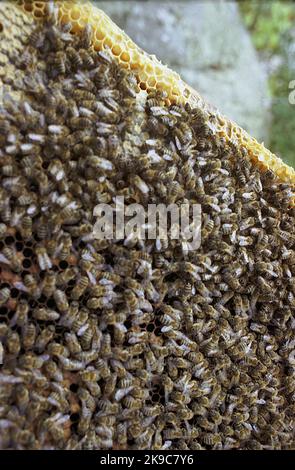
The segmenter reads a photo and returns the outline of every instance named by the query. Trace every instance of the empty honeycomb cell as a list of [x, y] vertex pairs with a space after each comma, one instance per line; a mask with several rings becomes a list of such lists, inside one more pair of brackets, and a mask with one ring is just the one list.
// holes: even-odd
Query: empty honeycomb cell
[[69, 388], [72, 393], [77, 393], [79, 387], [78, 384], [74, 383], [72, 383]]
[[15, 313], [13, 310], [9, 310], [7, 313], [7, 316], [8, 320], [11, 320], [13, 317]]
[[85, 26], [87, 23], [87, 21], [83, 19], [79, 19], [78, 23], [77, 21], [77, 25], [80, 31], [81, 30], [85, 27]]
[[25, 248], [23, 251], [23, 255], [27, 258], [29, 258], [33, 256], [33, 250], [30, 248]]
[[121, 34], [120, 33], [116, 33], [115, 35], [114, 33], [115, 45], [115, 46], [120, 44], [122, 42], [123, 38]]
[[44, 15], [44, 11], [40, 9], [41, 10], [37, 9], [36, 9], [34, 13], [35, 17], [38, 18], [42, 18]]
[[22, 261], [22, 265], [24, 269], [29, 269], [32, 265], [31, 261], [29, 259], [25, 259]]
[[162, 334], [161, 329], [160, 327], [156, 327], [154, 331], [154, 333], [156, 337], [160, 337]]
[[155, 325], [152, 323], [151, 323], [146, 326], [146, 330], [149, 332], [153, 332], [155, 329]]
[[25, 3], [24, 5], [24, 9], [28, 12], [32, 12], [33, 10], [33, 5], [30, 3]]
[[77, 8], [76, 9], [75, 7], [70, 10], [70, 19], [73, 21], [79, 20], [81, 15], [81, 11]]
[[[126, 45], [127, 49], [133, 51], [136, 50], [136, 46], [131, 40], [127, 40], [126, 43]], [[117, 35], [116, 37], [122, 41], [124, 40], [122, 36], [123, 35]], [[132, 55], [133, 59], [134, 59], [133, 53], [132, 51]]]
[[72, 413], [70, 416], [70, 417], [71, 422], [75, 422], [74, 423], [78, 421], [80, 416], [78, 413]]
[[15, 241], [14, 237], [13, 236], [9, 236], [5, 238], [5, 244], [8, 245], [12, 245]]
[[59, 268], [62, 270], [66, 269], [68, 266], [68, 262], [64, 260], [63, 260], [59, 262]]
[[70, 9], [71, 7], [71, 3], [66, 1], [65, 0], [62, 4], [62, 9], [66, 11]]
[[11, 297], [14, 298], [18, 297], [19, 293], [20, 292], [16, 289], [15, 288], [11, 289]]
[[153, 392], [152, 397], [151, 399], [153, 403], [158, 403], [160, 400], [160, 395], [158, 393], [154, 393]]

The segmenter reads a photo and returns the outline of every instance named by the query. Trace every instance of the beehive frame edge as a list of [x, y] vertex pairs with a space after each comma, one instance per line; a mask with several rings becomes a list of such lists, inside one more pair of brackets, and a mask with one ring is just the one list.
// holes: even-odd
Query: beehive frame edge
[[[282, 160], [251, 136], [234, 122], [221, 114], [201, 97], [198, 92], [185, 83], [178, 74], [164, 65], [153, 55], [149, 55], [141, 49], [101, 10], [87, 0], [74, 0], [66, 1], [56, 0], [55, 2], [58, 7], [59, 20], [63, 23], [71, 23], [73, 32], [78, 33], [89, 23], [92, 27], [92, 42], [94, 49], [99, 50], [108, 47], [121, 65], [135, 73], [140, 87], [148, 92], [157, 89], [167, 91], [169, 103], [188, 103], [192, 106], [200, 107], [208, 115], [214, 116], [214, 131], [218, 137], [222, 137], [236, 145], [245, 147], [253, 163], [263, 171], [269, 169], [273, 171], [282, 182], [295, 184], [295, 170], [286, 164]], [[48, 2], [40, 1], [19, 0], [12, 2], [3, 2], [2, 9], [9, 3], [9, 9], [18, 8], [29, 18], [31, 28], [35, 22], [45, 17]]]

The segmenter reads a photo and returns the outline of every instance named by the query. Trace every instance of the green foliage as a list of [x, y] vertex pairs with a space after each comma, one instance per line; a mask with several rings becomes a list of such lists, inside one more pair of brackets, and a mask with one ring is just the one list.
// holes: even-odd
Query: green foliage
[[273, 116], [270, 145], [271, 150], [283, 159], [287, 163], [295, 168], [295, 107], [285, 103], [285, 99], [279, 98], [275, 103], [272, 110]]
[[293, 2], [273, 1], [253, 1], [249, 0], [240, 3], [241, 12], [245, 22], [251, 33], [254, 44], [264, 60], [269, 60], [275, 55], [280, 58], [281, 64], [269, 77], [269, 85], [273, 100], [272, 103], [272, 123], [270, 131], [270, 140], [269, 145], [270, 149], [290, 165], [295, 168], [295, 106], [290, 104], [288, 99], [290, 91], [289, 86], [290, 81], [295, 80], [294, 70], [291, 71], [287, 53], [288, 47], [292, 39], [289, 33], [294, 26], [295, 22], [295, 5]]
[[290, 165], [295, 168], [295, 106], [289, 103], [288, 96], [291, 91], [288, 86], [291, 80], [295, 80], [295, 77], [288, 67], [284, 63], [270, 78], [270, 86], [273, 95], [272, 112], [272, 125], [270, 143], [271, 150], [282, 158]]
[[295, 19], [295, 11], [293, 2], [273, 1], [248, 1], [240, 2], [240, 8], [246, 24], [252, 34], [254, 44], [258, 50], [272, 53], [280, 51], [281, 39], [282, 35], [292, 27]]

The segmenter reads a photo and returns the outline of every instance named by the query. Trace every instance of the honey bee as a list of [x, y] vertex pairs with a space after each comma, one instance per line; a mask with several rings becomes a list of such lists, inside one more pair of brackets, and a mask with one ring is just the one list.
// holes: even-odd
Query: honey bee
[[79, 375], [84, 382], [86, 383], [91, 382], [95, 382], [99, 380], [99, 373], [98, 371], [94, 369], [89, 368], [85, 370], [80, 372], [79, 371]]
[[4, 236], [7, 231], [7, 227], [5, 223], [0, 223], [0, 235], [1, 237]]
[[28, 352], [20, 356], [19, 361], [18, 361], [21, 368], [31, 370], [42, 367], [44, 361], [43, 360], [40, 356], [36, 356], [33, 352]]
[[2, 261], [7, 262], [11, 267], [12, 270], [16, 272], [20, 272], [22, 268], [20, 261], [14, 249], [9, 246], [5, 246], [2, 251], [2, 255], [4, 256], [5, 260]]
[[73, 301], [69, 306], [69, 308], [64, 310], [63, 315], [60, 321], [60, 324], [67, 326], [71, 326], [77, 317], [78, 316], [79, 308], [79, 303], [75, 301]]
[[49, 326], [43, 329], [37, 337], [36, 340], [35, 345], [36, 349], [40, 351], [44, 351], [48, 343], [53, 339], [55, 332], [55, 328], [53, 325], [49, 325]]
[[47, 297], [51, 297], [56, 287], [56, 276], [54, 272], [52, 271], [48, 271], [50, 272], [46, 272], [42, 286], [42, 293]]
[[80, 57], [82, 60], [84, 66], [89, 69], [95, 66], [95, 62], [92, 56], [88, 51], [84, 49], [80, 49], [79, 51]]
[[44, 35], [42, 31], [38, 28], [34, 28], [32, 32], [30, 34], [28, 40], [28, 44], [35, 49], [37, 49], [41, 47], [44, 41]]
[[35, 319], [43, 321], [54, 321], [59, 319], [60, 315], [56, 311], [48, 309], [49, 308], [40, 307], [42, 308], [35, 308], [32, 315]]
[[59, 255], [59, 259], [61, 260], [65, 260], [70, 254], [71, 249], [72, 245], [72, 241], [70, 235], [68, 234], [64, 234], [61, 238], [60, 250]]
[[79, 40], [79, 46], [85, 49], [89, 49], [91, 47], [92, 41], [93, 28], [92, 27], [90, 24], [86, 24], [86, 25], [82, 31]]
[[26, 409], [29, 403], [29, 393], [28, 388], [24, 385], [22, 384], [18, 384], [15, 389], [16, 401], [21, 412], [23, 413]]
[[115, 440], [118, 444], [120, 446], [125, 447], [127, 444], [127, 422], [117, 423], [115, 434]]
[[22, 299], [20, 299], [17, 304], [16, 308], [16, 312], [14, 318], [13, 316], [13, 320], [17, 325], [22, 327], [23, 326], [27, 323], [28, 319], [28, 316], [29, 306], [26, 300]]
[[53, 360], [49, 360], [45, 362], [44, 367], [44, 371], [46, 375], [50, 378], [52, 378], [57, 381], [60, 382], [63, 380], [63, 375], [61, 371], [59, 369], [56, 363]]
[[53, 63], [54, 65], [54, 70], [56, 70], [57, 74], [60, 75], [64, 75], [66, 71], [65, 55], [63, 51], [57, 51], [54, 57]]
[[139, 435], [136, 439], [136, 445], [137, 445], [139, 449], [149, 449], [151, 446], [152, 440], [155, 433], [155, 429], [154, 426], [151, 426], [143, 431], [140, 436]]
[[65, 436], [64, 429], [62, 425], [58, 425], [56, 422], [49, 418], [44, 421], [44, 430], [49, 432], [50, 434], [52, 439], [56, 442], [63, 441]]
[[18, 333], [16, 332], [11, 332], [7, 337], [6, 343], [9, 354], [10, 353], [14, 355], [16, 355], [19, 353], [21, 346], [20, 338]]
[[29, 322], [24, 327], [22, 333], [22, 343], [25, 350], [30, 349], [34, 347], [36, 336], [36, 328], [34, 324]]
[[79, 333], [81, 345], [84, 350], [86, 350], [90, 349], [92, 342], [92, 341], [94, 334], [94, 327], [93, 329], [92, 325], [88, 325], [86, 330], [82, 332], [84, 333], [82, 335], [79, 331]]
[[65, 313], [69, 308], [68, 300], [67, 299], [66, 295], [62, 290], [58, 289], [56, 289], [53, 294], [54, 299], [56, 303], [57, 308], [61, 313]]
[[9, 222], [10, 224], [12, 214], [11, 212], [11, 208], [9, 204], [9, 201], [6, 201], [6, 202], [2, 204], [1, 211], [1, 217], [3, 221], [4, 222], [8, 224]]
[[163, 434], [166, 441], [177, 439], [181, 439], [183, 436], [183, 430], [175, 428], [168, 428], [164, 430]]
[[80, 55], [76, 49], [71, 46], [70, 46], [66, 48], [66, 54], [67, 56], [70, 60], [73, 67], [77, 69], [83, 66], [82, 57], [81, 59]]
[[89, 299], [88, 298], [87, 304], [87, 308], [97, 310], [95, 309], [103, 308], [104, 304], [105, 306], [105, 302], [104, 298], [101, 298], [93, 297]]
[[2, 305], [6, 303], [9, 300], [10, 296], [10, 289], [7, 287], [5, 287], [0, 290], [0, 305]]
[[131, 311], [135, 310], [138, 304], [138, 300], [137, 297], [132, 290], [128, 289], [126, 289], [124, 293], [124, 296], [126, 300], [126, 303], [128, 307]]
[[78, 423], [78, 427], [77, 430], [79, 434], [84, 436], [88, 429], [89, 429], [90, 423], [92, 417], [92, 413], [86, 406], [82, 407], [82, 414], [80, 419]]
[[[55, 279], [55, 282], [59, 285], [63, 285], [67, 284], [75, 278], [77, 274], [76, 268], [72, 267], [68, 268], [66, 268], [66, 269], [59, 273]], [[53, 275], [50, 274], [50, 280], [53, 284], [53, 279], [51, 279], [51, 276]], [[45, 276], [44, 281], [44, 283], [49, 281], [45, 281], [47, 278], [47, 276]], [[46, 295], [48, 296], [52, 295], [51, 293], [50, 295]], [[50, 272], [47, 274], [51, 273], [51, 270]], [[46, 296], [45, 292], [44, 293]]]
[[106, 378], [103, 389], [103, 392], [104, 396], [108, 397], [112, 396], [115, 391], [117, 380], [117, 375], [115, 374], [112, 375]]
[[36, 254], [38, 263], [41, 270], [47, 270], [52, 268], [52, 263], [49, 257], [45, 248], [40, 246], [38, 247], [36, 247]]
[[104, 378], [108, 377], [111, 373], [107, 362], [105, 359], [99, 358], [96, 362], [96, 367], [98, 371], [102, 378]]
[[87, 276], [81, 276], [81, 277], [77, 283], [74, 287], [71, 293], [72, 300], [73, 299], [78, 300], [84, 293], [86, 290], [88, 286], [89, 282], [89, 280]]
[[79, 371], [83, 369], [84, 367], [84, 363], [79, 360], [70, 359], [67, 357], [62, 356], [64, 355], [58, 354], [58, 358], [60, 362], [61, 367], [65, 370], [74, 371]]

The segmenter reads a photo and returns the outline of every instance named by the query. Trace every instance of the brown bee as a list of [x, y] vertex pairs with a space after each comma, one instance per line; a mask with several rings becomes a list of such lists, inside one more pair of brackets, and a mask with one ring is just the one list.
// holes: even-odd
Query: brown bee
[[7, 246], [3, 248], [2, 253], [5, 259], [3, 261], [11, 266], [11, 269], [16, 272], [20, 272], [21, 270], [22, 269], [20, 260], [15, 250], [9, 246]]
[[38, 247], [36, 247], [36, 254], [39, 266], [41, 270], [48, 270], [48, 269], [52, 268], [52, 262], [45, 248], [40, 246]]
[[[61, 272], [55, 277], [55, 281], [57, 285], [66, 285], [76, 277], [77, 273], [76, 269], [73, 267], [69, 268], [67, 268]], [[50, 282], [54, 283], [52, 278], [51, 280], [51, 276], [54, 276], [50, 274]], [[45, 279], [47, 279], [47, 276], [45, 276], [44, 281], [45, 284]], [[50, 270], [50, 272], [48, 274], [52, 272]]]
[[10, 289], [6, 287], [5, 287], [0, 290], [0, 305], [2, 305], [6, 303], [9, 300], [10, 296]]
[[51, 436], [51, 437], [55, 442], [59, 442], [64, 440], [65, 435], [64, 430], [64, 426], [60, 425], [51, 419], [49, 418], [44, 421], [44, 430], [49, 432]]
[[46, 272], [43, 283], [42, 288], [42, 293], [47, 297], [48, 297], [52, 296], [55, 289], [56, 283], [56, 274], [52, 271]]
[[59, 319], [60, 315], [60, 314], [53, 310], [51, 310], [47, 308], [35, 308], [32, 315], [35, 319], [43, 321], [54, 321]]
[[88, 326], [87, 322], [89, 315], [89, 311], [85, 308], [83, 308], [79, 310], [75, 316], [74, 320], [71, 326], [71, 329], [76, 333], [81, 334], [81, 327], [83, 332], [85, 329], [85, 325], [87, 329], [87, 325]]
[[7, 348], [9, 353], [15, 355], [16, 355], [19, 353], [21, 346], [20, 338], [17, 332], [11, 332], [8, 336], [6, 342]]
[[49, 342], [54, 338], [55, 331], [55, 327], [53, 325], [49, 325], [49, 326], [43, 329], [37, 337], [36, 340], [35, 345], [36, 349], [43, 352]]
[[89, 69], [95, 66], [95, 62], [93, 57], [86, 49], [80, 49], [79, 51], [80, 57], [82, 60], [84, 66], [88, 69]]
[[34, 346], [36, 337], [36, 328], [34, 324], [32, 323], [27, 323], [24, 327], [22, 333], [22, 342], [24, 349], [30, 349]]
[[59, 75], [64, 75], [66, 71], [65, 55], [63, 51], [59, 51], [55, 54], [54, 59], [54, 65], [55, 69]]
[[69, 304], [67, 298], [65, 294], [62, 290], [58, 289], [56, 289], [53, 294], [55, 302], [57, 307], [60, 312], [65, 313], [69, 308]]
[[68, 308], [64, 310], [63, 315], [60, 321], [61, 324], [71, 326], [76, 319], [78, 315], [79, 309], [79, 303], [75, 301], [74, 301], [72, 302], [71, 302]]
[[28, 316], [29, 306], [26, 300], [22, 299], [20, 299], [17, 304], [16, 311], [14, 318], [14, 320], [18, 326], [23, 326], [27, 323], [28, 319]]
[[125, 295], [126, 303], [128, 307], [131, 311], [133, 310], [137, 307], [138, 301], [137, 296], [130, 290], [128, 288], [125, 292]]

